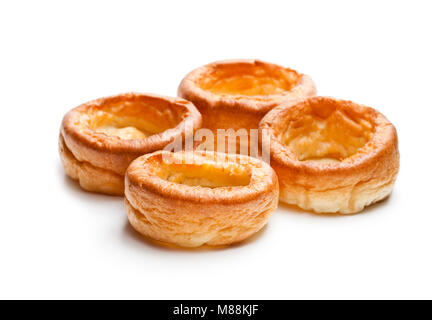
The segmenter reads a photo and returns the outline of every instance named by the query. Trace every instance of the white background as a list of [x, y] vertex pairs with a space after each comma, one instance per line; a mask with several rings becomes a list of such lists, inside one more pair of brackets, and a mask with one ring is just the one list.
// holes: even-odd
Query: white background
[[[0, 91], [1, 125], [0, 298], [265, 298], [432, 298], [432, 276], [431, 143], [432, 111], [431, 94], [432, 54], [431, 39], [432, 25], [430, 1], [219, 1], [184, 1], [68, 1], [1, 1], [0, 8]], [[195, 67], [217, 60], [230, 58], [257, 58], [291, 67], [312, 76], [320, 94], [348, 99], [377, 108], [395, 124], [400, 138], [401, 170], [393, 194], [389, 199], [355, 216], [319, 216], [281, 206], [275, 213], [264, 231], [246, 243], [226, 249], [185, 251], [158, 247], [138, 236], [128, 225], [122, 199], [83, 192], [64, 175], [57, 152], [58, 131], [62, 117], [69, 109], [94, 98], [131, 91], [176, 95], [177, 86], [184, 75]]]

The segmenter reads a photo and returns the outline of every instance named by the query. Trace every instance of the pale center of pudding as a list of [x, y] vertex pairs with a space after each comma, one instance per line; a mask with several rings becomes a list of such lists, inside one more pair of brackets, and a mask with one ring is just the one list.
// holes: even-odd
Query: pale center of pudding
[[144, 119], [135, 118], [122, 116], [118, 116], [114, 114], [103, 112], [98, 112], [97, 116], [92, 119], [91, 128], [96, 131], [103, 133], [109, 136], [115, 136], [121, 139], [142, 139], [155, 133], [160, 132], [159, 128]]
[[247, 64], [229, 65], [215, 67], [215, 69], [200, 80], [200, 87], [203, 89], [219, 95], [238, 95], [253, 96], [279, 94], [291, 90], [299, 81], [300, 77], [295, 71], [287, 69], [281, 68], [252, 65]]
[[122, 139], [142, 139], [148, 136], [149, 135], [136, 128], [131, 126], [120, 128], [119, 127], [106, 125], [107, 126], [102, 126], [97, 128], [96, 131], [104, 133], [109, 136], [116, 136]]
[[109, 136], [114, 136], [123, 140], [136, 139], [142, 139], [147, 137], [164, 131], [170, 128], [174, 128], [182, 119], [181, 107], [176, 109], [170, 104], [162, 105], [150, 105], [149, 103], [125, 101], [116, 103], [108, 104], [93, 113], [90, 118], [89, 125], [91, 129], [97, 132], [103, 133]]
[[317, 115], [312, 112], [290, 121], [283, 137], [283, 141], [295, 154], [298, 160], [303, 161], [310, 161], [328, 163], [335, 163], [343, 161], [352, 156], [369, 141], [373, 133], [373, 125], [369, 120], [358, 115], [349, 114], [340, 110], [336, 110], [322, 117]]
[[247, 170], [240, 166], [234, 164], [222, 167], [207, 163], [208, 164], [178, 164], [162, 165], [157, 175], [161, 178], [168, 181], [185, 185], [194, 186], [198, 186], [212, 188], [226, 187], [245, 186], [249, 185], [251, 177]]

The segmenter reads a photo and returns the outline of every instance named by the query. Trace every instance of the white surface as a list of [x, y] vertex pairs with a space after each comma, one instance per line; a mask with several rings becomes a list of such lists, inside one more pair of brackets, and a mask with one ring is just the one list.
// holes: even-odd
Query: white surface
[[[79, 1], [69, 2], [2, 1], [0, 5], [0, 18], [1, 166], [2, 170], [0, 222], [0, 298], [361, 298], [432, 298], [432, 220], [430, 188], [431, 184], [431, 55], [431, 5], [429, 1], [337, 1], [260, 2], [231, 0], [211, 3], [206, 1], [136, 2]], [[58, 129], [63, 115], [70, 109], [91, 99], [123, 92], [136, 91], [175, 95], [178, 83], [187, 72], [205, 63], [225, 58], [258, 58], [292, 67], [313, 77], [320, 94], [350, 99], [376, 108], [385, 114], [397, 127], [400, 141], [401, 170], [393, 195], [386, 201], [354, 216], [324, 217], [280, 207], [261, 234], [245, 244], [222, 250], [183, 251], [160, 248], [142, 240], [128, 225], [121, 198], [96, 195], [84, 192], [64, 176], [57, 152]]]

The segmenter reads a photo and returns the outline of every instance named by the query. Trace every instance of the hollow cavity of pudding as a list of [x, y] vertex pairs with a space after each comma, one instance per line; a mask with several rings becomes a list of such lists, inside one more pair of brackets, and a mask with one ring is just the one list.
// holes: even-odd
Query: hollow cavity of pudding
[[229, 163], [222, 166], [215, 162], [209, 162], [205, 164], [172, 164], [168, 165], [162, 163], [158, 171], [157, 175], [164, 180], [190, 186], [196, 186], [212, 188], [228, 187], [247, 186], [250, 182], [250, 173], [242, 167], [233, 163]]
[[181, 122], [182, 118], [180, 114], [170, 108], [162, 110], [153, 106], [149, 103], [144, 101], [136, 100], [134, 101], [124, 101], [120, 103], [108, 103], [98, 110], [90, 117], [89, 126], [92, 130], [111, 136], [115, 136], [125, 140], [132, 139], [142, 139], [147, 137], [164, 131], [168, 129], [173, 128]]
[[318, 105], [309, 109], [299, 117], [294, 117], [288, 122], [288, 126], [282, 138], [282, 142], [293, 151], [298, 160], [303, 161], [311, 161], [329, 163], [335, 163], [344, 161], [352, 156], [369, 141], [374, 131], [373, 122], [369, 115], [364, 115], [356, 113], [350, 113], [346, 110], [342, 110], [335, 107], [331, 108], [326, 107], [322, 108]]
[[260, 64], [250, 64], [238, 63], [236, 64], [218, 64], [213, 66], [199, 81], [199, 85], [202, 89], [218, 95], [240, 95], [251, 96], [279, 94], [284, 92], [289, 91], [299, 83], [301, 76], [293, 70], [288, 69], [272, 65]]

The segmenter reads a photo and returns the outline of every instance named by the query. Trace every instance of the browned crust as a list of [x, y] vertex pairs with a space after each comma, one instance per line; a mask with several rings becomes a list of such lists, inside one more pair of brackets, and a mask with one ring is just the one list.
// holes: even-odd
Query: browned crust
[[[266, 113], [274, 107], [282, 103], [294, 103], [305, 97], [316, 95], [316, 89], [312, 79], [308, 76], [287, 68], [258, 60], [226, 60], [214, 62], [198, 68], [189, 73], [181, 82], [178, 89], [178, 95], [194, 103], [203, 116], [203, 127], [208, 128], [213, 130], [230, 128], [237, 129], [243, 128], [248, 129], [257, 128], [260, 120]], [[264, 65], [270, 69], [284, 69], [299, 75], [299, 81], [291, 90], [278, 94], [250, 96], [238, 95], [221, 95], [215, 94], [207, 90], [203, 90], [198, 83], [203, 78], [214, 68], [223, 65], [236, 67], [240, 65], [244, 65], [259, 66]]]
[[[160, 163], [163, 155], [170, 157], [178, 157], [187, 152], [170, 153], [163, 150], [137, 158], [128, 168], [125, 181], [125, 195], [127, 202], [134, 210], [128, 210], [129, 219], [137, 231], [156, 240], [173, 243], [183, 246], [198, 246], [206, 243], [212, 245], [229, 244], [243, 240], [262, 228], [277, 205], [279, 188], [276, 175], [270, 167], [262, 161], [245, 156], [239, 156], [217, 154], [217, 161], [238, 161], [241, 157], [243, 165], [247, 167], [251, 175], [250, 185], [244, 186], [211, 188], [185, 185], [168, 181], [152, 173], [152, 169]], [[215, 154], [207, 152], [194, 152], [204, 158], [211, 159]]]
[[96, 167], [86, 162], [82, 162], [77, 160], [67, 147], [64, 142], [63, 136], [60, 133], [59, 142], [59, 151], [62, 164], [67, 175], [74, 180], [76, 180], [84, 190], [111, 195], [120, 196], [124, 195], [124, 176], [108, 170]]
[[[395, 127], [379, 112], [371, 108], [349, 101], [336, 99], [328, 97], [312, 97], [293, 105], [282, 105], [272, 110], [261, 120], [259, 128], [268, 130], [271, 138], [271, 165], [278, 174], [282, 195], [282, 188], [298, 188], [306, 192], [322, 192], [346, 189], [350, 190], [357, 186], [364, 186], [368, 181], [376, 185], [377, 181], [381, 181], [383, 186], [389, 183], [393, 184], [399, 169], [399, 157], [397, 133]], [[373, 121], [374, 130], [370, 140], [353, 155], [341, 162], [326, 164], [308, 161], [299, 161], [293, 151], [286, 147], [281, 141], [280, 136], [287, 127], [287, 119], [301, 117], [305, 109], [314, 106], [323, 114], [335, 107], [349, 114], [367, 114]], [[351, 213], [349, 208], [343, 213]]]
[[[130, 162], [139, 156], [148, 153], [161, 149], [178, 137], [184, 136], [186, 123], [190, 124], [194, 131], [201, 126], [201, 115], [192, 103], [180, 98], [175, 98], [151, 94], [131, 93], [127, 93], [118, 95], [97, 99], [81, 105], [73, 109], [66, 114], [62, 122], [61, 129], [61, 135], [64, 139], [64, 143], [77, 161], [90, 164], [95, 167], [110, 171], [123, 176]], [[143, 139], [132, 139], [126, 140], [113, 136], [109, 136], [103, 133], [92, 130], [88, 123], [90, 115], [96, 112], [106, 105], [113, 104], [120, 106], [125, 103], [132, 103], [138, 101], [154, 106], [160, 105], [162, 110], [168, 104], [172, 106], [180, 115], [182, 120], [174, 128], [166, 130], [160, 133], [154, 134]], [[148, 114], [142, 113], [135, 116], [145, 118]]]

